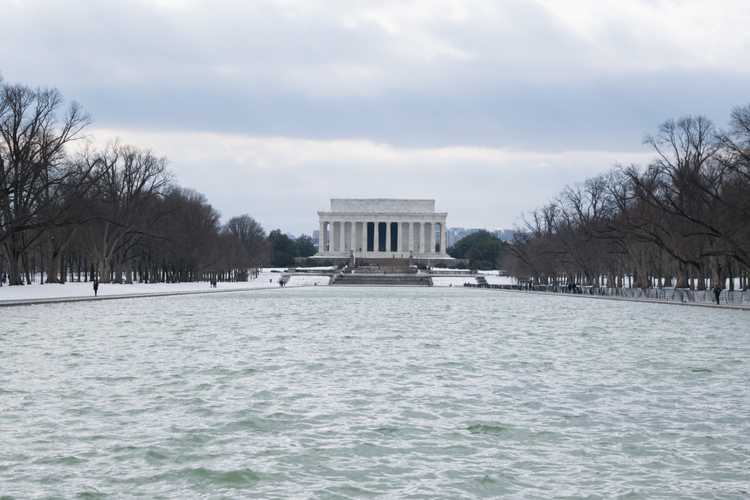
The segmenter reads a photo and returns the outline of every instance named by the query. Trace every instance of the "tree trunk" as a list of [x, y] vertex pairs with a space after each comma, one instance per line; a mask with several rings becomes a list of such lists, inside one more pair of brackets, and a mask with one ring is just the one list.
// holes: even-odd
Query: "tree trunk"
[[61, 252], [58, 258], [59, 260], [58, 266], [59, 268], [59, 283], [64, 284], [66, 281], [66, 272], [64, 256]]
[[21, 273], [20, 256], [14, 248], [10, 248], [6, 253], [8, 258], [8, 285], [23, 285], [23, 281]]
[[21, 253], [21, 260], [24, 271], [26, 282], [27, 285], [31, 285], [32, 281], [29, 263], [28, 260], [28, 256], [26, 252], [22, 252], [24, 253]]
[[649, 288], [648, 275], [641, 269], [636, 269], [633, 274], [634, 274], [634, 288]]
[[698, 277], [697, 290], [702, 291], [706, 290], [706, 278], [704, 273], [700, 272]]
[[111, 269], [108, 261], [105, 259], [99, 261], [98, 266], [98, 277], [100, 283], [111, 283]]
[[686, 266], [680, 266], [677, 271], [675, 287], [678, 288], [689, 288], [690, 284], [688, 272]]
[[58, 283], [58, 265], [59, 261], [57, 257], [58, 255], [57, 253], [53, 253], [48, 257], [46, 264], [46, 283]]

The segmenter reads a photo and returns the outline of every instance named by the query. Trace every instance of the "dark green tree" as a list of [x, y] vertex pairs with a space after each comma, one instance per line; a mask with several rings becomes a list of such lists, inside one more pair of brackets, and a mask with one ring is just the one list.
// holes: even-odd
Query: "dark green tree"
[[317, 254], [317, 248], [313, 241], [311, 237], [307, 235], [302, 235], [297, 238], [295, 242], [296, 246], [296, 252], [297, 256], [302, 257], [308, 257]]
[[455, 243], [455, 245], [448, 250], [449, 255], [455, 258], [462, 259], [468, 259], [470, 268], [475, 269], [495, 269], [499, 267], [506, 250], [506, 244], [490, 233], [484, 230], [480, 230], [465, 237]]
[[271, 231], [268, 237], [271, 248], [271, 265], [275, 267], [283, 267], [292, 265], [295, 257], [297, 256], [297, 248], [294, 240], [277, 229], [272, 231]]

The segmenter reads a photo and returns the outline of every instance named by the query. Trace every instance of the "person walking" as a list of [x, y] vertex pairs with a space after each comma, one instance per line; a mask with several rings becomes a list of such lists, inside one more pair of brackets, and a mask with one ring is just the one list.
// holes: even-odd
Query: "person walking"
[[96, 278], [93, 282], [93, 290], [96, 298], [97, 295], [98, 297], [99, 282]]
[[722, 289], [720, 285], [718, 283], [714, 286], [713, 290], [716, 304], [719, 305], [720, 303], [720, 297]]

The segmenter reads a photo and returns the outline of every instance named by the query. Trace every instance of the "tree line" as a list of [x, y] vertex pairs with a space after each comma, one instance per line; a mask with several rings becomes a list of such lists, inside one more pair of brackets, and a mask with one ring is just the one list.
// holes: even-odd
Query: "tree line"
[[517, 234], [504, 263], [511, 274], [541, 284], [577, 283], [586, 285], [615, 287], [630, 286], [644, 288], [665, 286], [704, 289], [715, 284], [733, 289], [737, 280], [742, 288], [747, 288], [750, 265], [750, 105], [733, 109], [727, 129], [719, 130], [710, 120], [701, 116], [689, 116], [664, 122], [655, 134], [647, 136], [645, 141], [654, 151], [654, 160], [644, 168], [633, 165], [615, 167], [607, 172], [565, 189], [554, 199], [525, 218], [525, 230]]
[[30, 284], [39, 272], [44, 283], [62, 283], [68, 280], [83, 281], [96, 279], [104, 283], [165, 282], [208, 280], [247, 280], [249, 273], [263, 265], [290, 266], [294, 257], [310, 255], [316, 251], [309, 236], [292, 239], [277, 230], [267, 235], [259, 223], [248, 215], [233, 217], [225, 223], [202, 194], [178, 185], [167, 167], [167, 160], [147, 150], [116, 142], [98, 148], [85, 141], [85, 131], [91, 122], [89, 115], [76, 103], [66, 104], [58, 90], [5, 83], [0, 79], [0, 279], [12, 285]]

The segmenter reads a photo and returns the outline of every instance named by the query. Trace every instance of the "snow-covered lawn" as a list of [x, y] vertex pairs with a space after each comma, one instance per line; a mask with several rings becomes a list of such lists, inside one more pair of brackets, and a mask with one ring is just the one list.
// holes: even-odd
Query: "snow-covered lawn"
[[[442, 287], [451, 286], [463, 286], [465, 282], [473, 285], [478, 284], [474, 276], [468, 275], [466, 276], [446, 277], [436, 276], [432, 276], [433, 285], [437, 287], [444, 286]], [[516, 284], [515, 278], [504, 276], [482, 274], [489, 285], [490, 284], [498, 284], [507, 285]]]
[[330, 280], [329, 276], [311, 275], [292, 275], [289, 279], [286, 286], [303, 286], [328, 285]]
[[434, 273], [444, 273], [448, 274], [453, 273], [460, 273], [471, 274], [471, 270], [463, 268], [447, 268], [437, 267], [433, 267], [429, 270]]
[[462, 277], [448, 277], [432, 276], [433, 286], [438, 287], [462, 287], [466, 283], [473, 285], [478, 284], [475, 278], [471, 276]]
[[507, 285], [513, 285], [517, 284], [517, 280], [515, 278], [508, 276], [503, 276], [483, 274], [488, 284]]
[[[198, 291], [225, 290], [255, 288], [278, 288], [279, 273], [262, 272], [257, 279], [244, 282], [219, 282], [216, 289], [212, 288], [208, 282], [174, 283], [162, 283], [106, 284], [100, 284], [98, 295], [105, 296]], [[86, 297], [93, 296], [92, 282], [84, 283], [70, 282], [65, 284], [36, 284], [21, 286], [6, 286], [0, 287], [0, 304], [4, 301], [77, 297]]]

